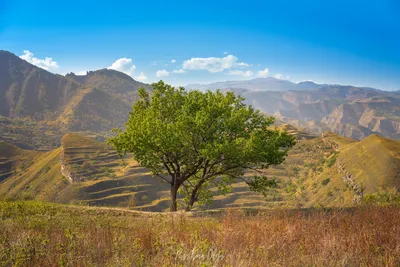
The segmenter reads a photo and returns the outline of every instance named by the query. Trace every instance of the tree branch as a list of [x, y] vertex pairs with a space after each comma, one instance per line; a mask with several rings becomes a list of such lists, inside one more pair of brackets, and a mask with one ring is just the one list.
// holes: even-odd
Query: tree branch
[[163, 161], [163, 164], [170, 176], [173, 177], [174, 176], [174, 172], [173, 174], [172, 172], [167, 163], [168, 162]]
[[165, 181], [170, 184], [172, 184], [172, 182], [167, 179], [163, 177], [161, 177], [163, 176], [159, 174], [155, 174], [155, 175]]
[[186, 170], [182, 175], [182, 179], [185, 180], [186, 180], [197, 172], [204, 161], [205, 160], [201, 158], [195, 165], [194, 167], [189, 170]]
[[207, 179], [214, 177], [218, 175], [226, 174], [224, 173], [227, 172], [227, 171], [242, 167], [241, 165], [235, 165], [230, 167], [229, 167], [223, 170], [213, 173], [210, 175], [207, 174]]

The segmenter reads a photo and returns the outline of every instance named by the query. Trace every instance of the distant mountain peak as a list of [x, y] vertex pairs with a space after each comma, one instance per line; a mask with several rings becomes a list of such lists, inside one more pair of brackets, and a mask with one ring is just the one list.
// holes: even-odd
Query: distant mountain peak
[[186, 86], [186, 88], [193, 89], [202, 89], [200, 90], [208, 89], [212, 90], [219, 89], [242, 89], [250, 91], [285, 91], [296, 90], [315, 89], [319, 87], [319, 85], [305, 84], [299, 84], [299, 85], [288, 80], [284, 80], [273, 77], [266, 77], [264, 78], [260, 77], [249, 80], [229, 81], [223, 82], [219, 82], [207, 84], [190, 84]]
[[65, 75], [67, 77], [82, 77], [100, 75], [110, 77], [116, 77], [129, 80], [134, 80], [132, 77], [126, 74], [116, 70], [104, 68], [102, 69], [101, 69], [93, 71], [87, 71], [86, 74], [80, 75], [78, 75], [72, 72]]

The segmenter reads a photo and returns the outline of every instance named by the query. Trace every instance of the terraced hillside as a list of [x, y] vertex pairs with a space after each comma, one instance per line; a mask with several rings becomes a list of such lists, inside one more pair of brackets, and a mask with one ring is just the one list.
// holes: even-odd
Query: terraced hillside
[[[244, 182], [236, 182], [228, 194], [222, 195], [217, 188], [210, 188], [214, 194], [212, 206], [195, 207], [198, 209], [211, 208], [246, 207], [292, 207], [331, 206], [351, 206], [361, 201], [365, 195], [387, 189], [400, 187], [400, 142], [376, 136], [372, 136], [360, 142], [352, 139], [341, 137], [333, 133], [325, 133], [319, 136], [309, 134], [289, 125], [281, 125], [279, 127], [297, 136], [298, 142], [288, 156], [284, 164], [267, 170], [265, 174], [278, 181], [278, 188], [272, 189], [266, 196], [250, 191]], [[118, 206], [141, 210], [160, 211], [169, 210], [169, 186], [153, 176], [128, 155], [122, 161], [114, 150], [105, 144], [79, 134], [71, 133], [63, 136], [60, 148], [47, 152], [24, 151], [2, 141], [0, 148], [2, 166], [9, 166], [2, 169], [1, 177], [4, 181], [0, 183], [0, 196], [8, 198], [21, 198], [96, 206]], [[10, 161], [15, 163], [7, 165]]]
[[[169, 200], [170, 194], [168, 185], [164, 183], [160, 180], [151, 176], [149, 172], [144, 168], [139, 166], [136, 161], [129, 157], [124, 158], [124, 162], [120, 159], [113, 149], [100, 142], [95, 141], [77, 134], [67, 134], [62, 141], [62, 148], [64, 152], [62, 158], [65, 169], [71, 175], [72, 184], [59, 194], [59, 202], [68, 203], [72, 198], [74, 203], [78, 203], [90, 205], [111, 206], [121, 206], [156, 211], [160, 211], [167, 210], [169, 206]], [[258, 206], [263, 205], [265, 201], [259, 194], [248, 191], [246, 183], [238, 183], [234, 185], [233, 192], [224, 196], [216, 195], [212, 208], [238, 206], [244, 204], [248, 206]], [[217, 193], [217, 188], [211, 189]]]
[[18, 171], [24, 170], [28, 166], [30, 165], [34, 158], [42, 153], [35, 151], [23, 150], [11, 144], [4, 141], [0, 141], [0, 181], [1, 181], [13, 175]]
[[7, 198], [16, 199], [36, 199], [46, 201], [55, 201], [58, 193], [70, 184], [62, 175], [60, 171], [59, 159], [60, 157], [60, 149], [56, 149], [48, 152], [33, 152], [33, 155], [29, 155], [32, 151], [19, 150], [19, 155], [15, 155], [15, 157], [9, 159], [20, 164], [17, 164], [12, 166], [10, 175], [2, 181], [0, 188], [0, 195]]

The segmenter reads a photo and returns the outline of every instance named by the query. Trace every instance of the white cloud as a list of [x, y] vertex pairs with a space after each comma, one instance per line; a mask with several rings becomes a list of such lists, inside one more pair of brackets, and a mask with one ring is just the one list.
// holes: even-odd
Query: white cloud
[[241, 67], [249, 67], [252, 65], [244, 62], [240, 62], [236, 64], [236, 66]]
[[176, 59], [173, 59], [172, 58], [171, 63], [176, 63]]
[[284, 80], [288, 80], [289, 78], [289, 76], [285, 76], [279, 73], [278, 73], [274, 75], [274, 78]]
[[227, 55], [229, 53], [227, 52], [223, 52], [224, 55]]
[[269, 70], [266, 68], [264, 70], [258, 71], [258, 77], [264, 78], [268, 77]]
[[124, 73], [130, 76], [133, 76], [134, 70], [135, 72], [136, 66], [132, 63], [132, 59], [128, 58], [121, 58], [117, 60], [112, 64], [112, 65], [107, 68], [119, 71]]
[[87, 71], [79, 71], [74, 74], [78, 75], [86, 75], [87, 73]]
[[220, 58], [215, 57], [201, 58], [192, 58], [188, 60], [185, 60], [183, 64], [183, 69], [192, 70], [206, 70], [211, 73], [214, 73], [221, 72], [227, 69], [238, 66], [239, 67], [245, 67], [250, 66], [249, 64], [242, 62], [237, 62], [238, 58], [232, 55], [227, 55], [226, 57]]
[[247, 71], [236, 70], [232, 70], [227, 74], [231, 75], [240, 76], [246, 77], [250, 77], [254, 75], [254, 73], [253, 72], [249, 70]]
[[146, 81], [148, 77], [146, 76], [145, 76], [144, 72], [141, 72], [139, 76], [138, 76], [135, 78], [139, 81], [143, 81], [142, 82]]
[[185, 72], [185, 70], [181, 69], [177, 69], [179, 70], [173, 70], [173, 73], [178, 74], [186, 73]]
[[159, 70], [156, 72], [156, 76], [159, 77], [165, 77], [169, 76], [169, 72], [167, 70], [163, 69], [164, 70]]
[[59, 68], [59, 64], [50, 57], [45, 57], [45, 59], [40, 59], [35, 57], [33, 53], [27, 50], [24, 50], [24, 55], [21, 55], [20, 58], [29, 62], [30, 63], [39, 67], [46, 70], [51, 70]]

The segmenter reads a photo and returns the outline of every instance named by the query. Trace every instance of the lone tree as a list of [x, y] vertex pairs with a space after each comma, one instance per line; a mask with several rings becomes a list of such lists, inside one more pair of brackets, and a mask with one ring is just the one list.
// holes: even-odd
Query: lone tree
[[[209, 190], [211, 185], [217, 186], [223, 194], [227, 192], [232, 184], [240, 179], [246, 182], [251, 190], [263, 193], [271, 187], [276, 185], [275, 181], [258, 174], [261, 170], [283, 162], [288, 151], [295, 143], [294, 138], [285, 132], [271, 127], [274, 122], [274, 118], [266, 116], [243, 103], [243, 98], [231, 92], [223, 93], [219, 91], [214, 92], [188, 91], [182, 87], [177, 89], [161, 81], [152, 85], [153, 89], [151, 95], [142, 88], [139, 92], [140, 100], [135, 103], [129, 118], [125, 125], [125, 130], [114, 130], [116, 135], [108, 140], [120, 154], [133, 153], [134, 158], [143, 166], [149, 169], [151, 173], [170, 185], [171, 195], [171, 211], [177, 211], [177, 199], [178, 193], [184, 197], [186, 204], [186, 210], [190, 210], [195, 202], [209, 202], [213, 196]], [[257, 175], [243, 175], [249, 170]]]

